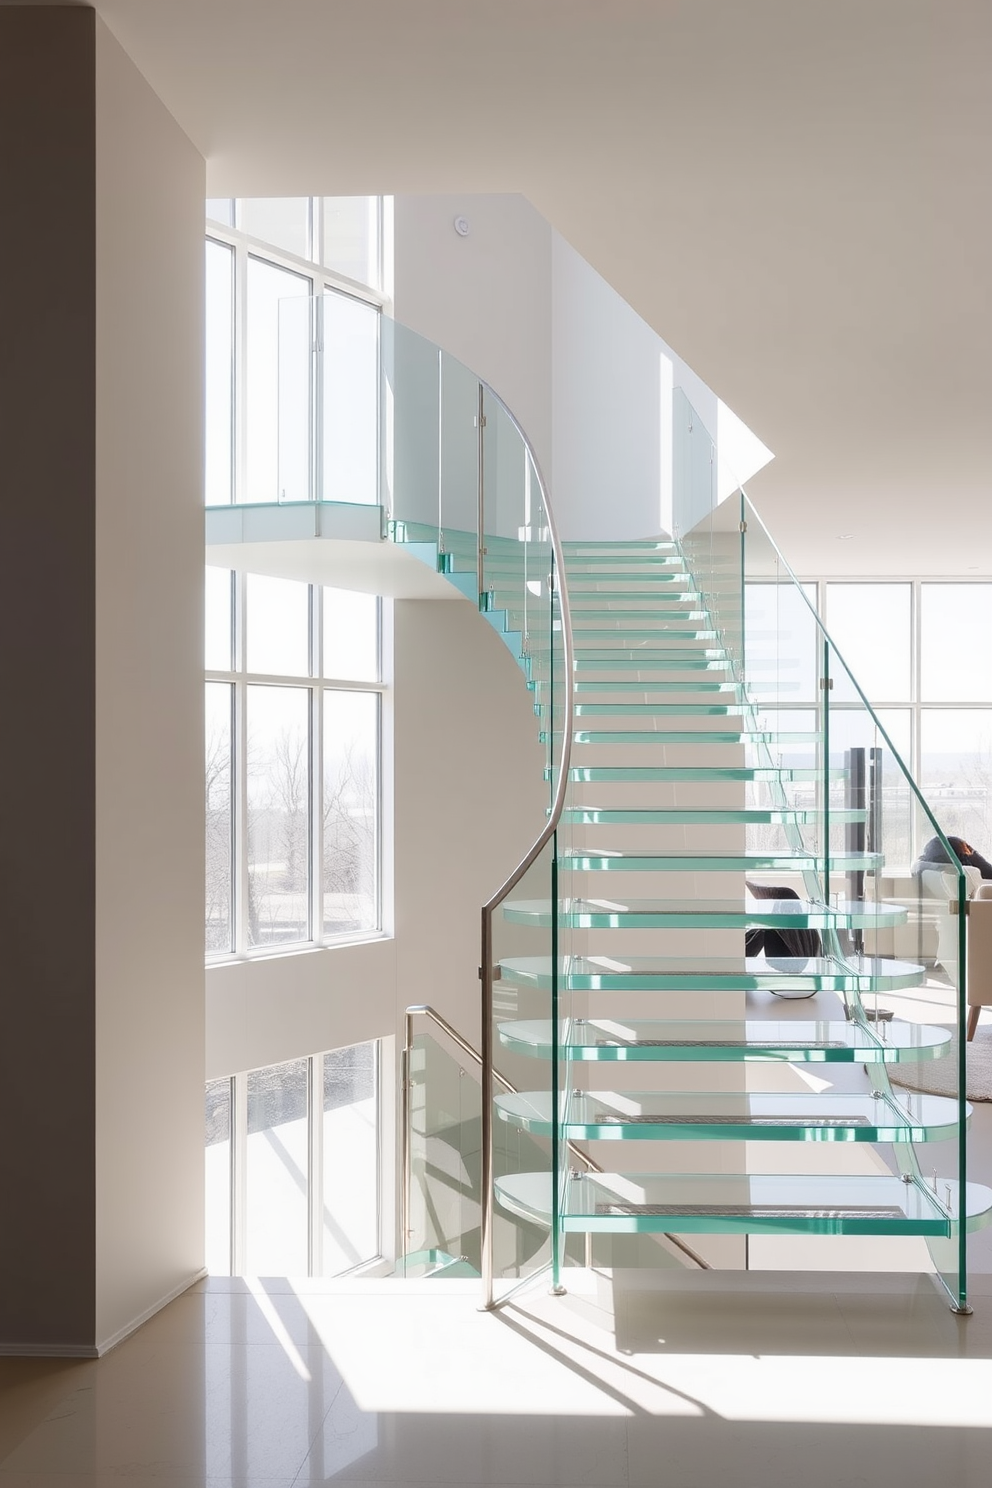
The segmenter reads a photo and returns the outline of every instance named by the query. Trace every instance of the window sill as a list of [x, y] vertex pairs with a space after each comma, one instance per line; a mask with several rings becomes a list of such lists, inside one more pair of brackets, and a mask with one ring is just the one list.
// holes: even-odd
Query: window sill
[[312, 941], [268, 947], [257, 947], [247, 952], [210, 956], [205, 959], [205, 967], [207, 971], [217, 968], [285, 958], [291, 958], [344, 948], [372, 944], [392, 940], [394, 936], [384, 931], [378, 930], [355, 935], [331, 938], [321, 941]]

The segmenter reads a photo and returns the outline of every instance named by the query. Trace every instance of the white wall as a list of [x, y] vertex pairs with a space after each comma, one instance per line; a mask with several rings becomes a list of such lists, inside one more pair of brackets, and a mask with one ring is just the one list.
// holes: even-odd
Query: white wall
[[[671, 529], [672, 389], [678, 385], [721, 445], [721, 478], [747, 480], [771, 455], [666, 343], [521, 195], [463, 195], [395, 197], [393, 312], [396, 319], [447, 350], [495, 388], [526, 429], [550, 484], [559, 531], [565, 539], [641, 537]], [[463, 215], [470, 232], [461, 238], [452, 224]]]
[[203, 1253], [203, 1015], [202, 513], [203, 161], [102, 22], [96, 21], [97, 272], [96, 381], [96, 1237], [96, 1338], [103, 1345], [199, 1272]]
[[[551, 227], [522, 195], [464, 195], [398, 196], [394, 198], [393, 311], [396, 319], [447, 350], [495, 389], [522, 424], [550, 481], [552, 450], [551, 340], [552, 336]], [[470, 233], [462, 238], [452, 224], [459, 215], [467, 219]]]
[[670, 471], [661, 466], [661, 430], [670, 428], [670, 399], [662, 402], [662, 388], [671, 389], [671, 363], [662, 356], [657, 335], [556, 232], [552, 241], [553, 289], [553, 335], [552, 342], [554, 503], [564, 538], [639, 537], [660, 532], [665, 494], [670, 488]]

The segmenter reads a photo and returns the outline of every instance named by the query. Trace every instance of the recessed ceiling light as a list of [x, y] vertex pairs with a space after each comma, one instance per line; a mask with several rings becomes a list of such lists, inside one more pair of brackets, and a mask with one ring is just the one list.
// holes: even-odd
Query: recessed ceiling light
[[848, 533], [847, 533], [837, 535], [837, 540], [841, 540], [844, 541], [853, 539], [854, 534]]

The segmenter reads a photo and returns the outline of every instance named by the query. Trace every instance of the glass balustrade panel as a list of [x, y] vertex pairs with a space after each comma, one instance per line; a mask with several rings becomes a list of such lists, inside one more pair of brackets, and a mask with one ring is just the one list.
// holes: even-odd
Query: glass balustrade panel
[[[951, 802], [927, 801], [906, 767], [910, 737], [909, 710], [872, 708], [859, 680], [819, 619], [814, 619], [820, 691], [816, 713], [820, 865], [818, 889], [826, 906], [843, 901], [860, 905], [858, 926], [823, 931], [823, 948], [854, 976], [842, 992], [844, 1015], [884, 1045], [890, 1020], [944, 1026], [953, 1036], [938, 1059], [896, 1071], [891, 1063], [874, 1061], [865, 1068], [862, 1081], [876, 1099], [910, 1111], [921, 1095], [943, 1096], [949, 1105], [942, 1138], [878, 1145], [876, 1153], [908, 1185], [926, 1190], [927, 1203], [946, 1217], [945, 1233], [927, 1236], [931, 1260], [955, 1304], [965, 1299], [966, 1093], [964, 1074], [966, 1029], [966, 900], [981, 880], [980, 869], [963, 868], [948, 838], [956, 821]], [[748, 503], [746, 551], [759, 536], [761, 565], [768, 568], [774, 544]], [[776, 581], [800, 589], [780, 554], [775, 565]], [[906, 913], [901, 923], [888, 923], [893, 907]]]

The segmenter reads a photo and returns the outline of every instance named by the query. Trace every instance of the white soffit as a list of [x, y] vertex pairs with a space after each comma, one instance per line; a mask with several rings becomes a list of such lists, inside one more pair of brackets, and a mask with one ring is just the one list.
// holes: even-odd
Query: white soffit
[[462, 596], [448, 580], [395, 543], [314, 537], [310, 538], [261, 541], [207, 543], [206, 565], [304, 581], [400, 599], [462, 600]]
[[860, 553], [868, 571], [951, 573], [973, 564], [992, 573], [992, 317], [989, 59], [992, 54], [992, 6], [985, 0], [835, 0], [829, 5], [797, 5], [794, 0], [699, 0], [680, 6], [653, 0], [501, 0], [499, 7], [445, 0], [100, 0], [99, 11], [207, 160], [210, 195], [396, 192], [521, 192], [776, 452], [751, 492], [796, 568], [821, 566], [824, 543], [847, 531], [845, 563]]

